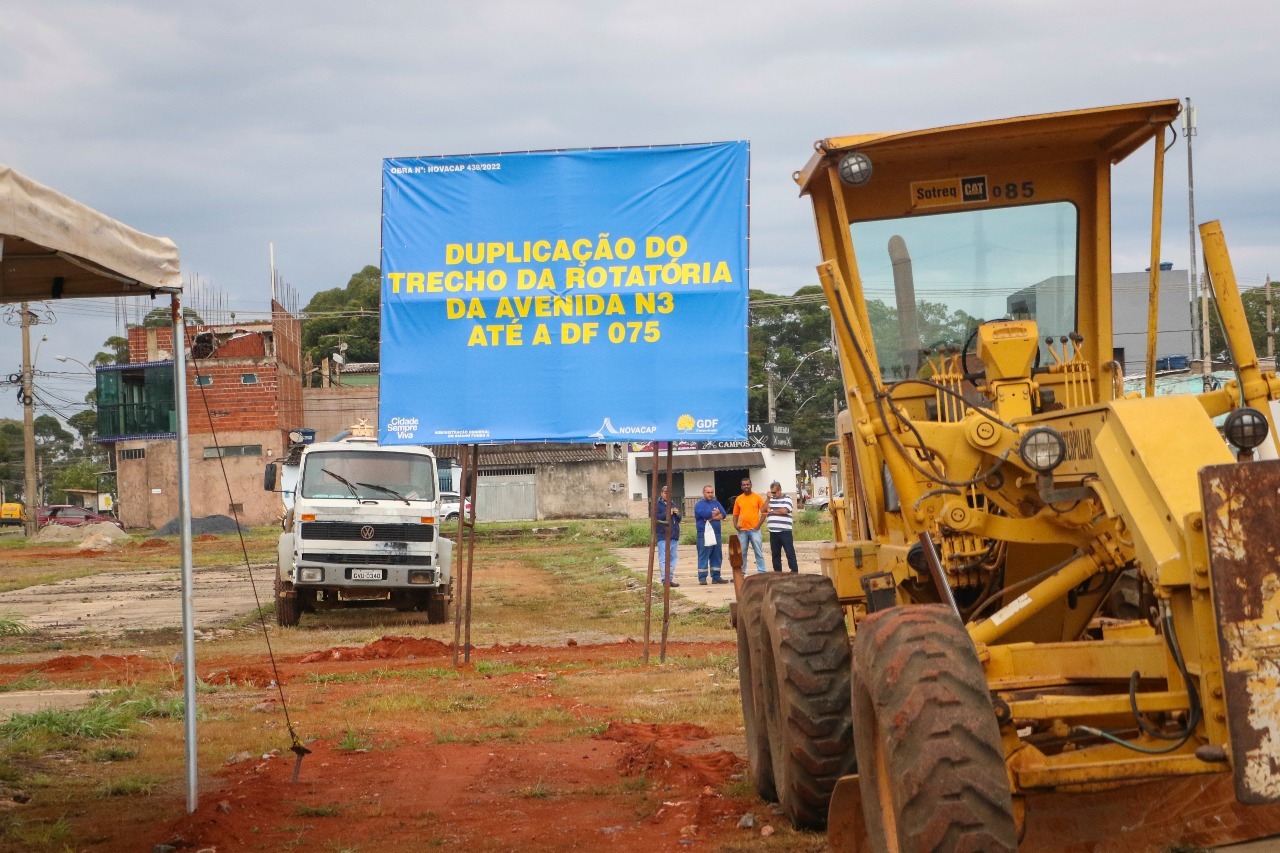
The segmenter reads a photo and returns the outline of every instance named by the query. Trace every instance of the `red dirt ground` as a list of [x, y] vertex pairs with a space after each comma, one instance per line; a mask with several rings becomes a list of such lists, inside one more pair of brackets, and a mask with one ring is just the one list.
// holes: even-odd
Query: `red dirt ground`
[[[451, 849], [594, 850], [606, 848], [621, 853], [710, 848], [714, 840], [737, 830], [737, 820], [749, 804], [717, 794], [711, 786], [723, 784], [737, 760], [683, 755], [679, 749], [702, 736], [683, 727], [632, 726], [596, 738], [532, 744], [439, 744], [420, 739], [405, 741], [393, 750], [342, 752], [325, 743], [304, 758], [299, 781], [292, 784], [293, 755], [232, 765], [220, 770], [218, 790], [204, 795], [202, 808], [160, 830], [141, 835], [147, 844], [170, 843], [182, 849], [275, 850], [296, 839], [308, 825], [310, 848], [321, 839], [334, 850], [348, 844], [363, 850], [426, 849], [436, 845]], [[631, 776], [646, 768], [654, 768], [667, 788], [661, 807], [655, 813], [638, 817], [633, 802], [616, 794], [620, 773]]]
[[[745, 770], [742, 758], [721, 747], [703, 726], [648, 724], [614, 721], [596, 737], [563, 731], [550, 737], [439, 742], [431, 732], [400, 727], [361, 750], [341, 749], [336, 738], [310, 742], [297, 784], [290, 781], [295, 759], [289, 752], [203, 768], [198, 811], [180, 818], [181, 806], [156, 808], [155, 817], [122, 834], [105, 834], [91, 848], [100, 851], [132, 851], [167, 842], [182, 851], [273, 851], [296, 845], [308, 849], [375, 851], [430, 848], [541, 851], [610, 849], [619, 853], [715, 849], [727, 840], [753, 838], [772, 817], [751, 797], [725, 795], [726, 783]], [[447, 666], [452, 648], [433, 639], [389, 635], [360, 648], [335, 648], [279, 658], [282, 683], [305, 684], [307, 673], [350, 673], [378, 667]], [[558, 665], [640, 663], [640, 644], [625, 641], [611, 644], [540, 647], [521, 644], [474, 649], [473, 661], [535, 664], [539, 670], [465, 676], [504, 694], [544, 682]], [[125, 671], [168, 670], [168, 664], [134, 655], [76, 655], [0, 667], [0, 684], [38, 671], [46, 681], [125, 680]], [[267, 686], [274, 676], [263, 658], [229, 655], [200, 662], [201, 677], [210, 683]], [[559, 706], [581, 720], [607, 719], [611, 711], [539, 691], [521, 694], [525, 709]], [[733, 647], [726, 643], [672, 643], [671, 655], [724, 654]], [[330, 705], [366, 688], [337, 681], [325, 686]], [[738, 829], [740, 815], [755, 810], [759, 822], [755, 831]]]
[[[217, 771], [216, 789], [205, 791], [197, 812], [142, 835], [148, 843], [169, 843], [183, 850], [276, 850], [305, 834], [310, 847], [321, 839], [334, 850], [348, 844], [363, 850], [421, 849], [436, 846], [458, 849], [585, 850], [609, 849], [621, 853], [712, 848], [728, 836], [744, 834], [736, 825], [753, 800], [726, 796], [719, 791], [745, 764], [731, 751], [713, 749], [707, 729], [691, 724], [667, 725], [612, 722], [600, 736], [548, 742], [438, 743], [423, 733], [402, 734], [393, 746], [378, 745], [367, 751], [345, 751], [326, 741], [311, 744], [296, 785], [290, 781], [295, 759], [290, 753], [224, 766]], [[389, 636], [359, 648], [339, 647], [286, 659], [282, 677], [286, 683], [303, 663], [307, 671], [352, 671], [386, 659], [448, 659], [452, 648], [432, 639]], [[521, 645], [477, 649], [476, 658], [530, 661], [545, 665], [639, 659], [637, 644], [627, 643], [549, 648]], [[728, 644], [681, 644], [672, 651], [684, 655], [724, 652]], [[219, 669], [217, 676], [240, 680], [268, 672], [244, 666]], [[513, 684], [536, 683], [541, 673], [516, 672], [502, 677]], [[526, 705], [554, 704], [562, 700], [528, 696]]]

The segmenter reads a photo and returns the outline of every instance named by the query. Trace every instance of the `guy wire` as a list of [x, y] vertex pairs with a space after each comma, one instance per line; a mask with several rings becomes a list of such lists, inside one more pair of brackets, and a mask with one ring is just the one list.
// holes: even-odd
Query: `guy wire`
[[[205, 387], [197, 382], [218, 460], [231, 512], [236, 525], [244, 563], [253, 594], [260, 624], [267, 649], [274, 681], [291, 741], [291, 748], [295, 753], [306, 748], [299, 739], [291, 720], [285, 695], [260, 598], [253, 576], [242, 527], [240, 524], [219, 441], [217, 431], [209, 405]], [[198, 359], [193, 354], [192, 359], [198, 377], [200, 368]], [[185, 340], [174, 344], [185, 346]], [[184, 322], [184, 339], [186, 326]]]

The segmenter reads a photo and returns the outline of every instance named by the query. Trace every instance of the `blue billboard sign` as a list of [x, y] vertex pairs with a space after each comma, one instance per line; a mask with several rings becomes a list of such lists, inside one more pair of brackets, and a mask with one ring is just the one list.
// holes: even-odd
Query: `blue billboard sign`
[[383, 170], [381, 373], [379, 441], [384, 444], [483, 443], [493, 441], [733, 440], [746, 438], [749, 144], [736, 142], [633, 149], [583, 150], [386, 159]]

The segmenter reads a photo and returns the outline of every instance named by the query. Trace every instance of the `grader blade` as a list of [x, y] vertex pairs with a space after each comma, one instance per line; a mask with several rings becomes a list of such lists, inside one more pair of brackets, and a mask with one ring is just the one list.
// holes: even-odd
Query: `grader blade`
[[[1201, 849], [1280, 836], [1280, 805], [1251, 806], [1238, 803], [1228, 774], [1213, 774], [1155, 781], [1093, 793], [1048, 793], [1024, 797], [1025, 813], [1022, 823], [1026, 830], [1018, 853], [1121, 853], [1178, 849]], [[842, 853], [870, 853], [864, 820], [858, 775], [843, 777], [833, 792], [828, 820], [828, 838], [832, 850]]]
[[1238, 803], [1229, 774], [1219, 773], [1154, 781], [1095, 793], [1053, 793], [1026, 797], [1026, 833], [1018, 853], [1112, 853], [1208, 848], [1280, 835], [1280, 805], [1251, 806]]

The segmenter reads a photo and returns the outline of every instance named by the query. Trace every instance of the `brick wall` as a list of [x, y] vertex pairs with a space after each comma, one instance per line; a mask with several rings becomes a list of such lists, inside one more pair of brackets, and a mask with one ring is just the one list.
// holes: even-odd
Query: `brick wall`
[[290, 314], [278, 302], [272, 300], [272, 325], [275, 357], [277, 366], [278, 400], [278, 416], [277, 427], [284, 432], [303, 426], [302, 380], [303, 376], [301, 341], [301, 326], [298, 318]]
[[[280, 383], [276, 364], [266, 359], [222, 359], [212, 358], [189, 366], [187, 373], [189, 430], [191, 434], [228, 431], [280, 430], [279, 401]], [[195, 386], [197, 371], [201, 377], [209, 377], [211, 385]], [[245, 384], [242, 379], [247, 373], [256, 376], [257, 383]]]
[[[198, 332], [212, 330], [223, 340], [211, 359], [188, 360], [187, 379], [189, 432], [195, 435], [226, 430], [247, 431], [275, 430], [283, 433], [303, 425], [300, 321], [273, 300], [271, 333], [265, 335], [265, 324], [245, 324], [250, 333], [231, 340], [225, 339], [235, 326], [187, 327], [186, 334], [188, 348]], [[128, 330], [130, 363], [172, 359], [173, 332], [169, 327], [143, 328], [135, 327]], [[196, 374], [212, 378], [212, 384], [200, 387], [195, 384]], [[256, 374], [257, 383], [244, 384], [243, 374]]]

